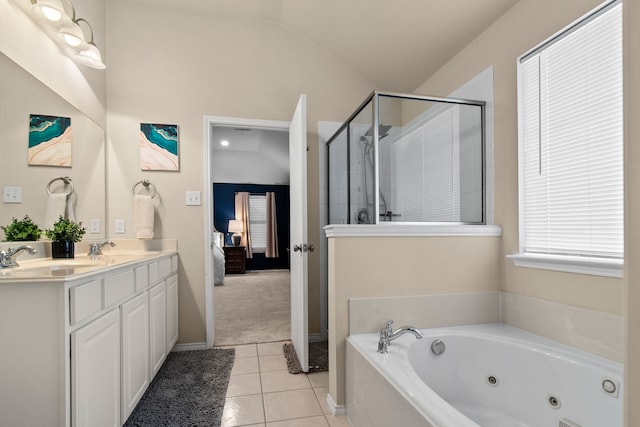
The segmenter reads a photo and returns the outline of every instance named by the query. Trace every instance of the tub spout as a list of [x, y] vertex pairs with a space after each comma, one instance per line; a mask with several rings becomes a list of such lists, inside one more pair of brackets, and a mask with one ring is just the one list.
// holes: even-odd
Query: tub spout
[[390, 342], [396, 339], [400, 336], [406, 333], [410, 333], [414, 335], [418, 340], [424, 337], [423, 333], [418, 329], [412, 326], [403, 326], [394, 331], [391, 325], [393, 324], [393, 320], [389, 320], [386, 324], [380, 331], [380, 338], [378, 344], [377, 352], [384, 354], [388, 353], [388, 347], [390, 344]]

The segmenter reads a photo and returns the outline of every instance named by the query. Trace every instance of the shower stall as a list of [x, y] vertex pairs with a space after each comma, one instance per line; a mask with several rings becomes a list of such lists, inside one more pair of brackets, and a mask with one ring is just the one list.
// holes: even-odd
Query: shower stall
[[434, 97], [374, 91], [327, 142], [328, 152], [329, 224], [377, 224], [381, 222], [418, 223], [485, 224], [485, 102], [479, 101]]

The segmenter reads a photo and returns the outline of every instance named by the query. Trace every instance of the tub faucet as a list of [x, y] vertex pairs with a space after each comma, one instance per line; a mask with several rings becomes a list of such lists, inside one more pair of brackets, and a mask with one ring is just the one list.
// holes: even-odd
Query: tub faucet
[[117, 245], [113, 242], [109, 241], [106, 241], [102, 243], [91, 243], [89, 246], [89, 250], [88, 255], [92, 255], [90, 256], [97, 255], [103, 255], [102, 250], [102, 248], [108, 244], [112, 247], [116, 246]]
[[388, 353], [388, 347], [390, 344], [390, 342], [396, 339], [400, 336], [406, 333], [410, 333], [414, 335], [418, 340], [424, 337], [423, 333], [418, 329], [414, 327], [410, 326], [403, 326], [394, 331], [391, 325], [393, 324], [393, 320], [389, 320], [386, 324], [380, 331], [380, 338], [378, 344], [377, 352], [384, 354]]
[[21, 252], [26, 251], [32, 255], [37, 253], [37, 250], [31, 247], [26, 245], [15, 248], [9, 248], [5, 251], [6, 250], [0, 250], [0, 268], [19, 267], [18, 263], [16, 262], [16, 258]]

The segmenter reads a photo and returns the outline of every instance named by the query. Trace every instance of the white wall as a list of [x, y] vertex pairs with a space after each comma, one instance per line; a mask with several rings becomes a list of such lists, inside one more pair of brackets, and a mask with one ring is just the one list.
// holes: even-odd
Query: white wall
[[[326, 53], [275, 23], [263, 21], [245, 21], [203, 12], [188, 11], [121, 0], [111, 0], [107, 3], [109, 56], [107, 80], [109, 103], [108, 111], [109, 165], [108, 214], [111, 222], [117, 218], [124, 218], [128, 229], [121, 237], [134, 237], [131, 186], [144, 177], [156, 185], [159, 196], [156, 201], [157, 221], [155, 231], [158, 238], [177, 238], [180, 257], [179, 279], [180, 285], [180, 343], [205, 342], [204, 217], [202, 207], [185, 205], [185, 190], [207, 191], [203, 186], [204, 151], [203, 116], [212, 116], [289, 121], [300, 94], [306, 94], [308, 101], [308, 141], [316, 141], [318, 120], [341, 121], [373, 88], [371, 82]], [[140, 122], [179, 124], [180, 130], [180, 172], [141, 172], [139, 164], [138, 131]], [[318, 147], [310, 142], [308, 153], [309, 243], [317, 245], [319, 241], [318, 190]], [[310, 327], [320, 328], [320, 254], [315, 252], [309, 257], [310, 283]]]

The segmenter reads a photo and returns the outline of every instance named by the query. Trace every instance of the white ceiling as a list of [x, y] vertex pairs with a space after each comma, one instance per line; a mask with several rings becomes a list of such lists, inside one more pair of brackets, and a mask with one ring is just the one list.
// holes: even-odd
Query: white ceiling
[[366, 77], [380, 90], [404, 92], [412, 92], [431, 75], [515, 4], [519, 0], [179, 0], [133, 0], [149, 4], [212, 13], [238, 19], [257, 20], [274, 22], [346, 63]]

